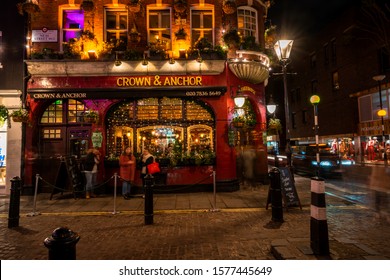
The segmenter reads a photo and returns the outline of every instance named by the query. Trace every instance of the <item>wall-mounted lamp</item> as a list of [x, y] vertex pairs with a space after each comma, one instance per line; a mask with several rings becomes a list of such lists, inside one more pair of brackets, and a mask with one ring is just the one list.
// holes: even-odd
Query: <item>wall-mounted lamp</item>
[[[242, 95], [241, 88], [240, 86], [237, 86], [237, 90], [235, 95], [234, 98], [234, 102], [236, 106], [236, 107], [241, 108], [242, 108], [245, 102], [246, 98], [246, 97]], [[233, 91], [231, 91], [231, 92], [233, 96]]]
[[97, 56], [95, 50], [90, 50], [89, 49], [88, 54], [89, 59], [97, 59]]
[[203, 61], [202, 57], [199, 50], [198, 51], [198, 58], [197, 56], [196, 60], [198, 63], [202, 63]]
[[148, 64], [148, 59], [147, 61], [146, 56], [144, 53], [142, 63], [143, 66], [147, 66]]
[[121, 61], [118, 57], [118, 52], [116, 52], [115, 55], [115, 60], [114, 65], [118, 67], [119, 66], [123, 63]]
[[273, 100], [272, 96], [271, 94], [269, 101], [266, 106], [267, 110], [269, 114], [274, 114], [276, 110], [277, 105], [275, 103]]

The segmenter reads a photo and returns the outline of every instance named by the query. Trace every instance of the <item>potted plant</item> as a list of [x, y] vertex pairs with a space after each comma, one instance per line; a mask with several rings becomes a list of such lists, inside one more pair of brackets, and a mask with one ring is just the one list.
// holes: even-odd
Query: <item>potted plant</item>
[[84, 122], [91, 123], [97, 123], [99, 119], [99, 113], [97, 111], [93, 110], [87, 110], [89, 111], [85, 111], [83, 116]]
[[184, 29], [185, 28], [181, 28], [176, 32], [175, 33], [176, 39], [179, 40], [185, 40], [187, 35], [187, 34]]
[[140, 12], [141, 6], [141, 1], [139, 0], [130, 0], [128, 5], [128, 9], [131, 11], [129, 12], [136, 13]]
[[10, 115], [10, 116], [14, 122], [28, 122], [29, 118], [29, 113], [27, 109], [23, 108], [19, 108], [18, 110], [13, 111]]
[[241, 42], [241, 37], [238, 31], [238, 30], [233, 28], [228, 31], [223, 35], [223, 39], [226, 45], [228, 45], [229, 48], [237, 48], [240, 46]]
[[94, 7], [94, 2], [91, 0], [83, 0], [80, 6], [82, 10], [86, 11], [84, 12], [89, 12], [93, 11]]
[[132, 43], [136, 43], [140, 42], [141, 37], [140, 34], [137, 29], [135, 23], [134, 23], [132, 28], [131, 28], [129, 36]]
[[282, 126], [280, 120], [278, 119], [271, 118], [269, 121], [267, 132], [268, 135], [277, 135], [282, 132]]
[[8, 110], [4, 105], [0, 105], [0, 126], [3, 126], [5, 122], [8, 118]]

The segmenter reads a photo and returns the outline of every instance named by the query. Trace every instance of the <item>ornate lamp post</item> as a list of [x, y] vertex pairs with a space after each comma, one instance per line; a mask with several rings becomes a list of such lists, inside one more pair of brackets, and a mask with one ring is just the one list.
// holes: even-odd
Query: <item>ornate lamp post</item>
[[284, 87], [284, 104], [285, 110], [286, 132], [286, 148], [285, 150], [287, 158], [287, 166], [291, 169], [291, 158], [290, 135], [290, 120], [289, 103], [287, 87], [287, 66], [290, 62], [289, 58], [293, 43], [293, 40], [280, 40], [275, 43], [274, 48], [280, 62], [282, 66], [283, 81]]
[[314, 95], [310, 97], [310, 101], [311, 103], [314, 107], [314, 128], [315, 132], [316, 150], [316, 164], [317, 162], [316, 176], [319, 177], [320, 175], [320, 163], [319, 144], [319, 136], [318, 113], [318, 105], [320, 101], [320, 97], [318, 95]]

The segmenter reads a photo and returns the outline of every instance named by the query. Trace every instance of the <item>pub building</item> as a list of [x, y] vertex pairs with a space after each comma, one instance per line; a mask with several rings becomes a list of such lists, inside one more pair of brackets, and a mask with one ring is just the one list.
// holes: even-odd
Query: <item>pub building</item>
[[[26, 107], [29, 111], [30, 125], [25, 125], [25, 140], [24, 187], [35, 186], [37, 173], [47, 182], [54, 184], [58, 179], [59, 167], [64, 158], [73, 157], [82, 162], [87, 150], [93, 147], [99, 150], [103, 159], [99, 166], [99, 182], [106, 182], [109, 189], [113, 184], [112, 175], [119, 172], [118, 158], [126, 146], [130, 146], [138, 160], [144, 148], [148, 148], [160, 163], [162, 171], [158, 178], [160, 184], [168, 189], [183, 187], [186, 191], [211, 190], [213, 183], [212, 171], [215, 171], [217, 190], [238, 190], [242, 167], [250, 168], [257, 180], [267, 180], [266, 149], [263, 142], [263, 133], [266, 127], [265, 88], [269, 72], [269, 58], [264, 53], [250, 50], [235, 50], [223, 40], [223, 33], [236, 29], [241, 37], [250, 36], [260, 45], [264, 45], [264, 22], [270, 1], [236, 1], [228, 15], [222, 4], [211, 1], [153, 1], [143, 0], [138, 11], [130, 8], [134, 1], [105, 0], [95, 1], [93, 11], [83, 8], [84, 1], [71, 0], [45, 1], [25, 1], [39, 6], [39, 11], [28, 12], [28, 41], [30, 58], [25, 61], [29, 75], [26, 94]], [[119, 50], [111, 49], [109, 54], [103, 52], [100, 42], [115, 42], [123, 47]], [[81, 44], [76, 57], [66, 57], [69, 48], [75, 47], [75, 42]], [[213, 56], [213, 50], [226, 50], [227, 56]], [[140, 172], [137, 168], [135, 185], [141, 187]], [[185, 30], [186, 38], [179, 40], [177, 33], [179, 29]], [[235, 105], [235, 97], [244, 97], [244, 105]], [[211, 42], [206, 50], [199, 44], [201, 40]], [[182, 10], [176, 10], [174, 3], [183, 3]], [[50, 187], [46, 188], [40, 184], [41, 191], [50, 191]], [[238, 124], [234, 119], [242, 119], [245, 123]], [[136, 40], [129, 33], [138, 33]], [[251, 156], [247, 158], [241, 156], [249, 152]], [[129, 54], [141, 54], [135, 58]]]

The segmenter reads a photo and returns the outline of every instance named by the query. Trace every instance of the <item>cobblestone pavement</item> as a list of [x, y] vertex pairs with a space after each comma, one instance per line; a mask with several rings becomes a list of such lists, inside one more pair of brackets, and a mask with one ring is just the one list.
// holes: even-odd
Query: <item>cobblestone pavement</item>
[[117, 197], [115, 205], [112, 197], [102, 196], [88, 200], [69, 197], [56, 197], [50, 201], [45, 193], [38, 196], [35, 211], [42, 214], [30, 217], [26, 215], [34, 212], [33, 197], [21, 196], [21, 213], [18, 227], [8, 228], [8, 207], [9, 197], [0, 197], [0, 260], [13, 259], [48, 259], [48, 251], [43, 242], [58, 227], [66, 226], [81, 236], [77, 246], [77, 259], [104, 260], [133, 260], [152, 259], [156, 260], [175, 259], [197, 260], [208, 259], [300, 259], [390, 259], [390, 224], [377, 213], [368, 208], [354, 204], [337, 197], [326, 196], [329, 234], [330, 256], [314, 256], [310, 249], [310, 180], [297, 176], [296, 185], [303, 209], [297, 207], [285, 209], [283, 213], [284, 222], [280, 224], [271, 222], [271, 209], [265, 210], [269, 186], [258, 186], [252, 189], [243, 187], [241, 191], [229, 193], [219, 193], [214, 197], [212, 193], [170, 194], [154, 194], [154, 224], [145, 226], [143, 212], [144, 200], [140, 197], [135, 197], [129, 200]]

